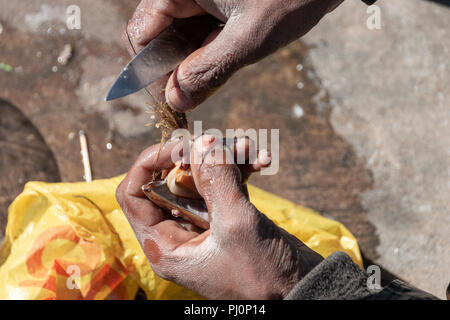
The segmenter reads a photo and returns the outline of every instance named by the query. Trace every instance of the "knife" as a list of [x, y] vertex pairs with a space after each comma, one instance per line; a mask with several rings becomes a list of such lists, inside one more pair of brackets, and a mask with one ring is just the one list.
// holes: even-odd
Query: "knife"
[[200, 47], [205, 39], [211, 32], [219, 27], [220, 21], [211, 16], [203, 16], [184, 19], [177, 19], [154, 39], [137, 55], [136, 55], [122, 71], [104, 99], [108, 101], [126, 96], [136, 92], [148, 86], [171, 72], [192, 53]]

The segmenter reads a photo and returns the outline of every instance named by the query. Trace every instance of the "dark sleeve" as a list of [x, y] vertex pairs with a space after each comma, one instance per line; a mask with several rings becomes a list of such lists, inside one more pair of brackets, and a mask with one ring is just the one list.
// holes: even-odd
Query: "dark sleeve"
[[361, 0], [368, 5], [372, 5], [378, 0]]
[[323, 261], [305, 276], [291, 291], [285, 298], [287, 300], [336, 300], [340, 299], [351, 300], [363, 299], [386, 300], [393, 300], [404, 299], [408, 300], [417, 299], [438, 299], [429, 294], [402, 282], [400, 280], [396, 280], [380, 291], [376, 292], [369, 290], [367, 284], [368, 275], [355, 264], [348, 255], [342, 252], [336, 252]]

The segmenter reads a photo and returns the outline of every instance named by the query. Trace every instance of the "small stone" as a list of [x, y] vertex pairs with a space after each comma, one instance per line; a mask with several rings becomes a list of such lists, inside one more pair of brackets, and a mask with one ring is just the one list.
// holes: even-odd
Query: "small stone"
[[304, 84], [302, 82], [298, 82], [297, 84], [297, 88], [300, 90], [304, 88]]
[[304, 114], [304, 110], [303, 109], [300, 105], [296, 104], [292, 107], [293, 116], [297, 118], [301, 118]]
[[298, 71], [302, 71], [303, 69], [303, 65], [302, 64], [298, 64], [296, 67], [297, 72]]
[[109, 150], [113, 149], [112, 148], [112, 144], [111, 143], [107, 143], [106, 145], [106, 149]]
[[52, 72], [56, 73], [58, 71], [58, 67], [57, 66], [53, 66], [52, 68]]
[[71, 140], [73, 140], [75, 137], [75, 132], [70, 132], [68, 135], [68, 139]]
[[63, 49], [60, 53], [57, 59], [58, 63], [62, 65], [66, 65], [72, 56], [72, 47], [70, 44], [66, 44]]

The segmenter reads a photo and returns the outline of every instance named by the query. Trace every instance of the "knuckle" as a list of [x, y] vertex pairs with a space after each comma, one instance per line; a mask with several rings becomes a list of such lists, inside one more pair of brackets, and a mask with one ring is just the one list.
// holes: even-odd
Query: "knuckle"
[[189, 91], [194, 94], [198, 92], [209, 91], [216, 89], [222, 85], [229, 77], [229, 73], [233, 70], [231, 60], [231, 53], [227, 53], [220, 59], [220, 62], [216, 61], [211, 61], [210, 58], [203, 56], [197, 58], [185, 67], [181, 67], [178, 74], [178, 80], [183, 90]]
[[193, 69], [191, 64], [186, 68], [180, 68], [180, 69], [177, 75], [177, 78], [181, 88], [185, 91], [195, 95], [198, 91], [202, 90], [205, 86], [204, 75], [207, 71], [207, 68], [202, 65], [198, 65]]

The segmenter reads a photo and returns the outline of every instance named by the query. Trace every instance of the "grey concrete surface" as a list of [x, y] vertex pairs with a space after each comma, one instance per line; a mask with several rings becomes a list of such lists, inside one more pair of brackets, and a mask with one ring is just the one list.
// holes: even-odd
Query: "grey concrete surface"
[[443, 298], [450, 279], [450, 71], [450, 8], [433, 3], [416, 0], [378, 1], [381, 12], [381, 30], [369, 30], [366, 26], [367, 15], [364, 6], [356, 1], [347, 1], [331, 15], [322, 21], [304, 40], [315, 48], [311, 50], [310, 59], [330, 96], [333, 109], [331, 120], [334, 129], [353, 145], [358, 155], [364, 159], [367, 167], [373, 172], [374, 183], [372, 188], [360, 194], [369, 220], [375, 225], [380, 241], [377, 251], [380, 257], [376, 261], [415, 285]]

